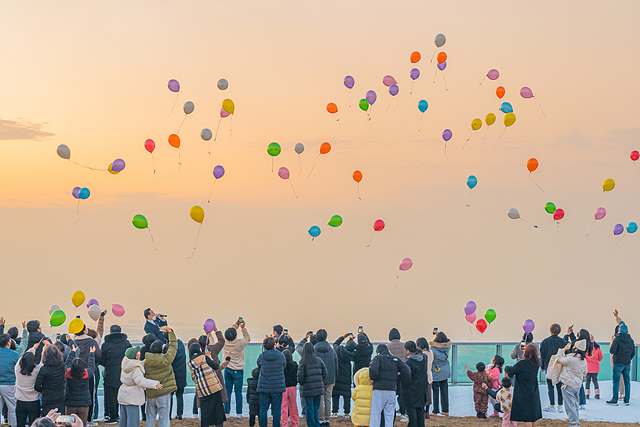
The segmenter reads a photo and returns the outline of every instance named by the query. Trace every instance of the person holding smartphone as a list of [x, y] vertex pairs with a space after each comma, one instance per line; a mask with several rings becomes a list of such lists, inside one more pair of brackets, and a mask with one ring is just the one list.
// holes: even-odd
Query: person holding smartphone
[[373, 351], [373, 346], [369, 338], [365, 332], [363, 326], [358, 326], [358, 333], [356, 339], [356, 348], [355, 346], [353, 361], [354, 361], [353, 372], [357, 372], [364, 368], [368, 368], [371, 362]]
[[[224, 379], [227, 397], [227, 401], [224, 404], [224, 412], [229, 415], [231, 409], [230, 405], [231, 395], [235, 392], [235, 409], [238, 416], [242, 416], [243, 406], [242, 392], [244, 376], [244, 352], [245, 348], [250, 342], [251, 338], [246, 328], [246, 324], [242, 316], [235, 323], [225, 331], [224, 359], [228, 361], [228, 365], [224, 370]], [[238, 338], [238, 330], [240, 330], [242, 336]]]

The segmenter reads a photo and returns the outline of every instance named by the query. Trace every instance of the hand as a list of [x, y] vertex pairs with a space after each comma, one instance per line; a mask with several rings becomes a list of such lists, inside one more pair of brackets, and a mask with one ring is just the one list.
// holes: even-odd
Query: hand
[[163, 385], [160, 383], [158, 383], [155, 387], [156, 390], [159, 390], [163, 388]]
[[168, 326], [163, 326], [159, 328], [160, 331], [166, 333], [168, 332]]
[[481, 385], [484, 390], [487, 390], [488, 388], [487, 384], [484, 383]]
[[91, 348], [90, 346], [89, 352], [91, 353], [95, 353], [96, 349], [95, 345], [94, 347], [93, 345]]
[[107, 310], [105, 310], [100, 313], [100, 317], [104, 318], [106, 316], [107, 312]]
[[56, 420], [60, 414], [57, 409], [54, 408], [47, 413], [46, 417], [49, 418], [55, 423]]
[[82, 420], [75, 414], [71, 414], [74, 418], [74, 422], [72, 423], [72, 427], [84, 427], [83, 424]]
[[614, 317], [618, 317], [619, 313], [620, 312], [616, 309], [614, 309], [613, 312]]
[[21, 323], [23, 331], [25, 328], [26, 330], [26, 323], [27, 323], [26, 321], [22, 321]]
[[171, 333], [174, 332], [172, 328], [168, 326], [163, 327], [165, 328], [165, 332], [167, 333]]
[[74, 343], [71, 347], [71, 351], [76, 352], [78, 351], [78, 348]]
[[5, 324], [5, 319], [2, 317], [0, 317], [0, 326], [4, 326]]

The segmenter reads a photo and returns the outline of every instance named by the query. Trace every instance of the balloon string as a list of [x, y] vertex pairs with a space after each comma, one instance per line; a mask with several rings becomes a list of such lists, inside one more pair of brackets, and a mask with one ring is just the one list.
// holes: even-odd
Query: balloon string
[[220, 117], [217, 125], [215, 134], [214, 138], [214, 142], [216, 142], [218, 135], [221, 124], [222, 117]]
[[194, 248], [193, 246], [192, 252], [189, 258], [194, 258], [198, 245], [200, 234], [202, 226], [202, 223], [200, 223], [197, 231], [194, 243]]
[[357, 192], [356, 193], [358, 200], [362, 200], [360, 193], [360, 183], [358, 183], [360, 182], [356, 183]]
[[176, 105], [177, 105], [177, 102], [179, 95], [180, 94], [176, 93], [172, 107], [169, 114], [170, 115], [172, 114], [174, 110]]
[[271, 171], [273, 174], [274, 170], [274, 159], [275, 158], [271, 157]]
[[371, 247], [374, 239], [375, 237], [375, 231], [372, 235], [371, 233], [369, 240], [367, 244], [365, 244], [365, 247]]
[[320, 154], [318, 154], [318, 155], [314, 161], [312, 168], [309, 174], [308, 173], [308, 178], [310, 178], [315, 169], [317, 162], [320, 156]]
[[148, 232], [152, 243], [152, 245], [155, 251], [159, 250], [158, 249], [156, 245], [155, 240], [151, 231], [150, 227], [147, 227]]
[[155, 174], [156, 174], [155, 162], [153, 153], [151, 153], [151, 161], [154, 175]]
[[77, 166], [88, 169], [93, 171], [97, 171], [104, 172], [109, 171], [106, 169], [96, 168], [79, 163], [72, 160], [70, 160], [71, 163]]
[[293, 193], [296, 199], [298, 198], [298, 194], [297, 194], [292, 181], [293, 180], [289, 179], [289, 182]]
[[181, 151], [182, 150], [178, 149], [178, 171], [182, 170], [181, 169], [182, 164], [181, 159]]
[[79, 214], [80, 200], [77, 200], [76, 209], [76, 223], [79, 219]]
[[210, 186], [210, 188], [207, 203], [210, 203], [212, 196], [212, 194], [215, 182], [215, 178], [213, 182]]
[[533, 178], [532, 174], [530, 172], [529, 177], [532, 182], [541, 192], [545, 192], [545, 190], [539, 185], [538, 184]]
[[303, 174], [303, 169], [302, 164], [301, 155], [298, 155], [299, 171], [299, 175], [302, 176]]
[[443, 78], [445, 85], [445, 91], [448, 92], [448, 84], [446, 79], [446, 75], [444, 74], [443, 73]]
[[187, 117], [187, 114], [185, 114], [177, 130], [176, 129], [176, 134], [178, 134], [182, 128], [183, 125]]
[[544, 118], [546, 118], [546, 115], [541, 105], [537, 100], [535, 97], [534, 100], [535, 102], [539, 108], [540, 111]]

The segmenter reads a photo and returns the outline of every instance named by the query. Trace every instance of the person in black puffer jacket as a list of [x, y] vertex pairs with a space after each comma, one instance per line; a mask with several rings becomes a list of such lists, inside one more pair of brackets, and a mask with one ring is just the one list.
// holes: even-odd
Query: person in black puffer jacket
[[297, 376], [298, 382], [301, 386], [301, 394], [305, 407], [305, 413], [308, 427], [320, 427], [319, 411], [321, 399], [324, 393], [324, 383], [327, 377], [327, 371], [323, 361], [315, 355], [314, 345], [310, 342], [304, 344], [302, 352], [303, 355], [298, 368], [298, 372]]
[[414, 341], [407, 341], [404, 345], [406, 356], [406, 364], [409, 368], [411, 372], [410, 376], [411, 380], [403, 383], [404, 399], [405, 408], [409, 419], [408, 427], [423, 427], [425, 424], [425, 408], [427, 401], [427, 387], [428, 383], [427, 376], [427, 357], [417, 347]]
[[42, 353], [42, 360], [43, 366], [38, 373], [34, 387], [35, 390], [41, 393], [42, 399], [42, 410], [41, 415], [45, 417], [50, 410], [55, 409], [60, 413], [64, 413], [65, 405], [65, 369], [62, 352], [54, 345], [47, 345]]
[[[335, 386], [332, 393], [333, 402], [332, 403], [332, 414], [338, 414], [339, 410], [340, 397], [343, 397], [343, 407], [345, 416], [350, 415], [351, 389], [351, 385], [353, 380], [352, 365], [355, 355], [356, 346], [353, 334], [350, 333], [340, 337], [334, 342], [333, 346], [338, 358], [338, 368]], [[342, 345], [345, 339], [348, 339], [345, 345]]]
[[[550, 328], [551, 335], [543, 340], [540, 345], [541, 365], [541, 370], [546, 371], [548, 367], [551, 356], [555, 355], [559, 349], [563, 348], [567, 343], [565, 340], [559, 337], [561, 330], [561, 326], [555, 322]], [[560, 382], [554, 386], [551, 380], [547, 378], [546, 382], [547, 384], [549, 403], [549, 407], [545, 408], [545, 411], [550, 412], [555, 412], [555, 401], [554, 390], [557, 391], [558, 401], [558, 408], [561, 408], [563, 404], [562, 389], [561, 391], [562, 384]]]
[[373, 391], [371, 403], [371, 414], [370, 427], [379, 427], [383, 411], [385, 426], [393, 426], [396, 402], [396, 393], [398, 382], [406, 383], [410, 381], [411, 373], [407, 365], [398, 358], [390, 354], [388, 347], [381, 343], [377, 348], [377, 356], [372, 360], [369, 370], [369, 375], [373, 383]]
[[364, 332], [360, 332], [357, 336], [356, 342], [357, 342], [355, 350], [353, 372], [357, 372], [361, 369], [368, 368], [371, 362], [373, 351], [373, 346], [370, 341], [368, 337]]
[[[175, 393], [176, 401], [176, 419], [182, 420], [184, 409], [184, 393], [187, 381], [186, 373], [186, 356], [184, 343], [179, 338], [177, 341], [177, 351], [176, 356], [172, 364], [172, 366], [176, 382], [177, 389]], [[171, 405], [171, 412], [173, 407], [173, 398], [172, 396]]]
[[285, 383], [286, 389], [283, 395], [281, 422], [282, 425], [286, 426], [290, 425], [295, 426], [299, 426], [299, 419], [297, 403], [297, 394], [296, 392], [298, 364], [293, 359], [291, 352], [286, 348], [282, 353], [285, 357], [286, 362], [285, 371]]
[[620, 322], [618, 330], [618, 334], [614, 339], [610, 348], [610, 354], [612, 355], [613, 367], [613, 398], [606, 404], [618, 405], [619, 384], [621, 375], [624, 382], [624, 403], [629, 406], [630, 392], [630, 374], [631, 362], [635, 354], [635, 344], [628, 332], [628, 327], [625, 322]]
[[331, 416], [332, 396], [332, 392], [336, 382], [336, 378], [338, 374], [338, 362], [337, 355], [333, 347], [327, 341], [327, 331], [323, 329], [319, 329], [315, 335], [316, 339], [315, 348], [315, 354], [324, 362], [327, 373], [326, 379], [324, 383], [324, 393], [320, 403], [320, 411], [319, 415], [321, 424], [328, 424]]
[[121, 333], [121, 327], [113, 324], [110, 328], [110, 334], [106, 335], [101, 350], [101, 354], [100, 365], [104, 366], [104, 406], [105, 422], [115, 422], [119, 420], [119, 407], [117, 397], [120, 385], [121, 365], [126, 350], [131, 347], [126, 334]]
[[88, 360], [88, 364], [81, 358], [77, 347], [73, 347], [65, 364], [66, 368], [65, 375], [66, 384], [65, 393], [65, 414], [69, 415], [76, 414], [82, 421], [84, 426], [88, 423], [89, 409], [92, 403], [93, 390], [90, 383], [90, 372], [96, 370], [95, 361], [95, 347], [89, 348]]
[[259, 398], [257, 390], [259, 376], [260, 372], [258, 368], [254, 368], [252, 371], [252, 376], [247, 379], [247, 388], [246, 399], [249, 406], [249, 426], [254, 427], [256, 419], [259, 413]]

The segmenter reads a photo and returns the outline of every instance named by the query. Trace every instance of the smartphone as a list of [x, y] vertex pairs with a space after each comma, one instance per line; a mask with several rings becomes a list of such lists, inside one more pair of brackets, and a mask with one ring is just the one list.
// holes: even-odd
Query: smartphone
[[526, 343], [523, 341], [521, 341], [520, 344], [520, 349], [523, 350], [525, 349]]
[[364, 329], [362, 325], [361, 324], [358, 328], [358, 333], [360, 334], [364, 332]]
[[59, 425], [66, 425], [70, 426], [74, 424], [75, 420], [75, 417], [71, 415], [59, 415], [56, 419], [56, 424]]
[[241, 315], [238, 319], [238, 323], [240, 324], [244, 324], [245, 323], [243, 318]]
[[436, 327], [434, 327], [433, 330], [433, 335], [436, 335], [438, 333], [439, 329]]
[[288, 336], [288, 329], [284, 329], [283, 331], [283, 335], [286, 336]]
[[232, 361], [231, 360], [231, 357], [229, 356], [228, 356], [224, 359], [228, 362]]

